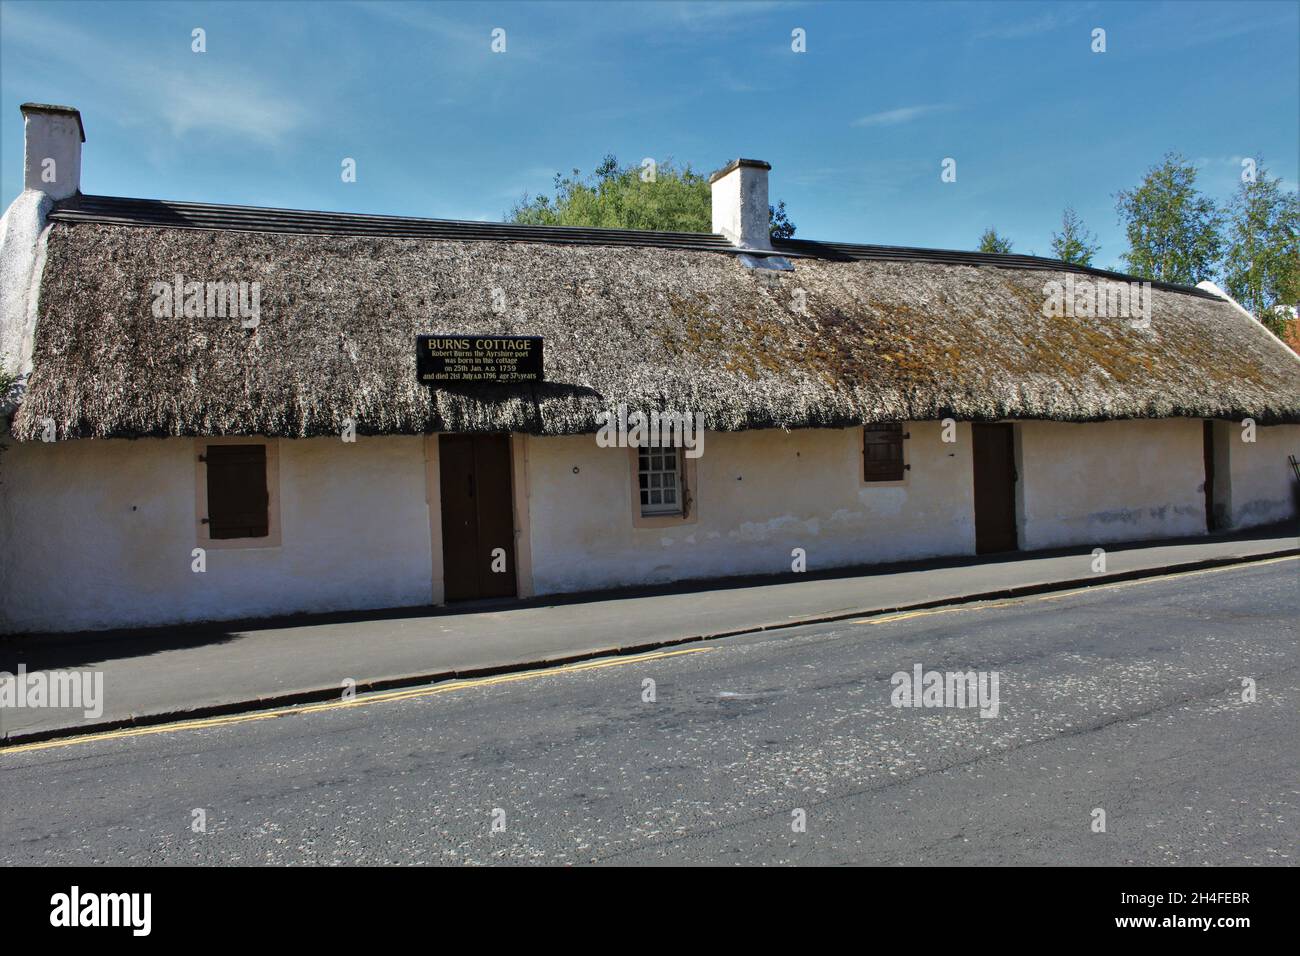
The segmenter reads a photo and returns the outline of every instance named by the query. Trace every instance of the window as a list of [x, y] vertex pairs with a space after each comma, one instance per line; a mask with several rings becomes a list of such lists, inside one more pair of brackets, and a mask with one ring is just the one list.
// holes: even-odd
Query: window
[[907, 467], [904, 463], [903, 442], [906, 436], [901, 423], [885, 423], [866, 426], [864, 430], [863, 458], [864, 462], [864, 482], [886, 481], [902, 481]]
[[269, 535], [270, 511], [267, 476], [267, 452], [265, 444], [221, 444], [206, 446], [203, 459], [206, 463], [207, 505], [206, 524], [210, 539], [263, 538]]
[[683, 513], [683, 486], [680, 454], [677, 448], [641, 448], [637, 450], [638, 460], [638, 480], [641, 515], [673, 515]]

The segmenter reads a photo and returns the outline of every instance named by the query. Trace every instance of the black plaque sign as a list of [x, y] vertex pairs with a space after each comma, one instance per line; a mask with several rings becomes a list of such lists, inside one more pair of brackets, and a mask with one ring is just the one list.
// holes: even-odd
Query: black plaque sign
[[491, 335], [417, 335], [417, 375], [422, 384], [502, 383], [507, 384], [539, 382], [543, 380], [543, 339], [538, 336]]

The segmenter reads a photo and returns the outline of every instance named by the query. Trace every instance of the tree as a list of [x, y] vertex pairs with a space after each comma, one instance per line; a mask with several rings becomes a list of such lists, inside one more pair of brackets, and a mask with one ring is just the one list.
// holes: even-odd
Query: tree
[[[607, 154], [589, 177], [575, 167], [567, 177], [557, 173], [554, 180], [554, 198], [544, 195], [533, 197], [525, 194], [506, 216], [506, 221], [524, 224], [577, 226], [705, 233], [712, 233], [712, 211], [711, 188], [707, 177], [697, 173], [688, 165], [680, 168], [670, 159], [650, 169], [638, 165], [620, 166], [614, 154]], [[783, 201], [769, 208], [770, 230], [775, 238], [788, 238], [794, 235], [796, 226], [790, 221]]]
[[1276, 334], [1284, 334], [1286, 322], [1276, 307], [1300, 304], [1300, 200], [1296, 193], [1283, 190], [1280, 179], [1270, 178], [1260, 159], [1256, 159], [1254, 177], [1243, 179], [1229, 204], [1226, 230], [1227, 246], [1223, 274], [1226, 291]]
[[1158, 166], [1151, 167], [1137, 189], [1116, 193], [1116, 206], [1120, 221], [1125, 227], [1130, 249], [1122, 257], [1131, 273], [1145, 279], [1190, 285], [1213, 276], [1222, 248], [1220, 233], [1222, 217], [1212, 200], [1196, 191], [1196, 167], [1171, 151]]
[[1100, 248], [1096, 235], [1089, 232], [1073, 208], [1067, 206], [1063, 212], [1061, 233], [1052, 233], [1051, 247], [1056, 258], [1062, 261], [1082, 266], [1090, 266], [1094, 255]]
[[1011, 254], [1013, 245], [1009, 239], [998, 235], [993, 227], [988, 227], [980, 237], [978, 251], [986, 253]]
[[788, 218], [784, 201], [779, 201], [775, 207], [769, 205], [770, 236], [774, 239], [788, 239], [793, 237], [796, 231], [796, 226]]

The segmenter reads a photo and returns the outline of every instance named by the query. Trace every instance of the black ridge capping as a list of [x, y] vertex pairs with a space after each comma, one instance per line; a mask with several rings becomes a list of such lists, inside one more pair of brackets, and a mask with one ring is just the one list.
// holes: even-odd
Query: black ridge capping
[[1121, 282], [1149, 282], [1153, 288], [1222, 301], [1220, 296], [1197, 287], [1146, 279], [1123, 273], [1070, 263], [1050, 258], [1026, 255], [989, 253], [971, 251], [823, 242], [794, 239], [772, 239], [773, 248], [784, 253], [832, 261], [889, 261], [978, 266], [989, 266], [1038, 271], [1068, 272]]
[[627, 245], [726, 252], [733, 247], [721, 235], [511, 224], [323, 212], [81, 195], [57, 203], [49, 218], [63, 223], [90, 222], [134, 226], [310, 235], [372, 236], [400, 238], [509, 241], [566, 244]]
[[[48, 218], [65, 223], [89, 222], [130, 226], [309, 235], [372, 236], [397, 238], [524, 242], [555, 244], [632, 246], [731, 253], [742, 252], [718, 234], [529, 225], [281, 209], [272, 208], [80, 195], [58, 202]], [[1082, 274], [1118, 282], [1149, 281], [1121, 273], [1066, 263], [1055, 259], [1026, 255], [813, 241], [802, 239], [773, 239], [774, 254], [836, 262], [885, 261], [994, 267]], [[1220, 297], [1203, 289], [1151, 280], [1151, 287], [1216, 300]]]

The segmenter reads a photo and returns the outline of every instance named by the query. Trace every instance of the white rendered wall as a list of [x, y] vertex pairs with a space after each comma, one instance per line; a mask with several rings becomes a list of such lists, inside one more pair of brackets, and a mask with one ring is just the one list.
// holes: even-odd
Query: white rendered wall
[[1161, 419], [1072, 424], [1052, 422], [1022, 422], [1017, 424], [1021, 548], [1026, 550], [1074, 545], [1195, 535], [1205, 533], [1203, 435], [1200, 419]]
[[1254, 442], [1242, 442], [1242, 427], [1237, 423], [1227, 423], [1222, 432], [1226, 433], [1230, 474], [1230, 525], [1234, 528], [1244, 528], [1296, 518], [1300, 505], [1297, 498], [1297, 480], [1288, 459], [1288, 454], [1300, 458], [1300, 425], [1257, 427]]
[[862, 483], [861, 428], [707, 433], [694, 493], [696, 521], [667, 528], [634, 528], [630, 492], [630, 456], [626, 449], [598, 447], [592, 435], [527, 440], [532, 559], [535, 590], [540, 594], [741, 574], [790, 572], [793, 547], [806, 550], [808, 570], [929, 556], [974, 553], [974, 539], [969, 426], [959, 424], [953, 445], [941, 442], [939, 423], [909, 423], [906, 455], [911, 467], [902, 483], [871, 485]]
[[[433, 568], [423, 438], [413, 437], [279, 441], [280, 547], [260, 549], [208, 549], [206, 574], [190, 571], [195, 546], [196, 444], [191, 439], [10, 443], [0, 458], [0, 632], [92, 629], [291, 613], [425, 605], [433, 599]], [[942, 443], [939, 423], [909, 423], [904, 482], [863, 484], [860, 428], [707, 433], [696, 481], [694, 521], [665, 527], [635, 527], [631, 497], [631, 457], [626, 449], [599, 448], [593, 435], [516, 441], [516, 483], [524, 483], [534, 592], [541, 594], [741, 574], [789, 572], [793, 547], [806, 550], [808, 570], [932, 556], [973, 554], [974, 532], [969, 425], [958, 425], [955, 444]], [[1077, 424], [1018, 423], [1020, 538], [1025, 549], [1197, 534], [1204, 532], [1202, 424], [1198, 419]], [[1231, 516], [1236, 527], [1276, 522], [1296, 513], [1287, 453], [1300, 455], [1300, 425], [1258, 428], [1256, 443], [1230, 446]]]
[[[38, 292], [44, 263], [46, 218], [53, 204], [49, 197], [38, 191], [24, 190], [0, 217], [0, 370], [22, 380], [30, 373], [38, 300]], [[8, 414], [6, 397], [0, 395], [0, 414]]]
[[13, 443], [0, 455], [0, 632], [92, 629], [291, 613], [420, 605], [431, 602], [429, 525], [421, 437], [360, 438], [354, 443], [323, 439], [279, 441], [281, 547], [260, 549], [208, 549], [206, 573], [191, 571], [191, 551], [196, 545], [196, 444], [192, 439], [37, 442]]

